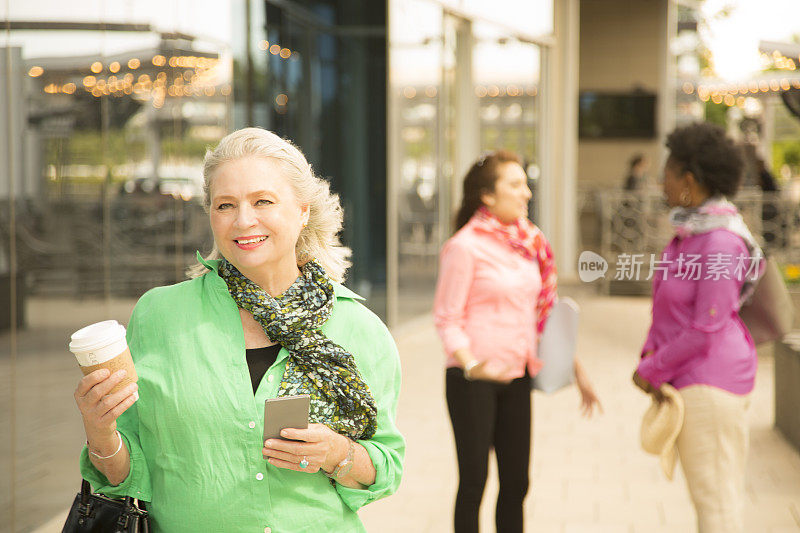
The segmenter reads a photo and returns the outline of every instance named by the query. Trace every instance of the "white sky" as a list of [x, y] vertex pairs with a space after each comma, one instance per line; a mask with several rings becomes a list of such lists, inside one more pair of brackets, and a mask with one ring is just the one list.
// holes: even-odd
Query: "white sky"
[[[0, 2], [0, 19], [53, 21], [149, 23], [158, 31], [177, 31], [230, 43], [232, 27], [231, 18], [232, 14], [231, 3], [243, 0], [81, 0], [77, 1], [61, 0], [10, 0], [7, 10], [5, 1]], [[151, 46], [158, 38], [135, 33], [107, 32], [105, 36], [100, 32], [24, 32], [14, 31], [11, 38], [11, 44], [24, 44], [23, 57], [41, 57], [61, 55], [85, 55], [102, 52], [108, 53]], [[4, 34], [1, 42], [5, 42]]]
[[703, 6], [703, 12], [707, 17], [718, 12], [724, 5], [731, 5], [735, 8], [729, 17], [709, 20], [708, 31], [704, 36], [707, 45], [713, 54], [716, 71], [721, 78], [732, 81], [742, 80], [759, 71], [761, 66], [758, 48], [759, 40], [776, 41], [789, 41], [792, 35], [800, 33], [800, 0], [706, 0]]

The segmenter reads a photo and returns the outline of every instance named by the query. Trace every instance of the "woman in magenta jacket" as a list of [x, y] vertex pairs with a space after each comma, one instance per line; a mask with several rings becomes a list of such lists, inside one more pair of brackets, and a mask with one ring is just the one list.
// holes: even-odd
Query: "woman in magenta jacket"
[[727, 199], [735, 194], [740, 183], [743, 163], [737, 147], [720, 127], [705, 123], [696, 123], [676, 130], [666, 139], [670, 154], [664, 169], [664, 191], [675, 236], [664, 250], [654, 276], [652, 322], [634, 379], [643, 389], [656, 393], [662, 384], [669, 383], [679, 390], [684, 402], [684, 423], [676, 444], [682, 466], [697, 515], [698, 531], [702, 533], [738, 533], [743, 531], [742, 513], [748, 434], [746, 411], [754, 384], [757, 362], [754, 342], [738, 314], [741, 303], [751, 294], [764, 266], [762, 252], [736, 209]]
[[[556, 295], [556, 269], [551, 248], [543, 234], [527, 217], [531, 192], [519, 158], [511, 152], [498, 151], [478, 160], [464, 178], [462, 203], [457, 216], [455, 233], [441, 250], [439, 275], [434, 305], [435, 322], [447, 356], [446, 394], [456, 445], [459, 468], [459, 485], [455, 507], [454, 524], [456, 532], [478, 532], [478, 512], [487, 475], [488, 453], [493, 446], [497, 459], [500, 490], [495, 511], [498, 532], [523, 532], [523, 502], [527, 492], [531, 437], [531, 406], [529, 377], [535, 375], [543, 364], [537, 357], [537, 343]], [[585, 413], [590, 415], [599, 402], [580, 364], [576, 363], [575, 372]]]

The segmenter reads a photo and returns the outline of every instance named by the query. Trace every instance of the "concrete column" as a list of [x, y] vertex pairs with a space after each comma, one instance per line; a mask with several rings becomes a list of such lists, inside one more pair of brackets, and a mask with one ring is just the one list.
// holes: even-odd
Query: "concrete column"
[[775, 342], [774, 362], [775, 382], [774, 394], [775, 410], [775, 426], [779, 429], [794, 448], [800, 451], [800, 419], [797, 414], [800, 403], [800, 393], [797, 386], [797, 381], [800, 377], [800, 346], [797, 342], [797, 338], [793, 333], [783, 341]]
[[554, 27], [555, 45], [543, 54], [544, 91], [542, 104], [543, 118], [543, 143], [541, 150], [543, 165], [539, 202], [542, 228], [553, 246], [561, 279], [574, 279], [576, 275], [578, 212], [576, 188], [577, 177], [577, 147], [578, 139], [577, 116], [579, 61], [579, 0], [561, 0], [554, 3]]
[[26, 176], [24, 170], [24, 153], [23, 140], [25, 136], [25, 123], [26, 119], [24, 91], [23, 83], [25, 78], [22, 57], [22, 50], [19, 46], [0, 49], [0, 105], [0, 126], [0, 163], [0, 199], [8, 199], [12, 194], [16, 198], [22, 197], [31, 187], [24, 182], [28, 180], [38, 179], [38, 176]]
[[659, 135], [659, 149], [660, 161], [655, 161], [651, 171], [658, 174], [667, 158], [668, 151], [664, 143], [667, 135], [676, 127], [676, 91], [677, 67], [676, 58], [672, 51], [672, 43], [677, 34], [677, 7], [673, 0], [663, 0], [661, 8], [662, 12], [660, 16], [665, 22], [660, 39], [660, 54], [657, 123], [657, 127]]
[[465, 19], [459, 19], [456, 32], [456, 55], [453, 93], [454, 97], [453, 131], [454, 153], [454, 170], [450, 197], [452, 205], [451, 212], [455, 213], [461, 201], [463, 178], [473, 162], [480, 156], [480, 126], [478, 98], [474, 90], [472, 62], [473, 58], [474, 38], [472, 34], [472, 22]]

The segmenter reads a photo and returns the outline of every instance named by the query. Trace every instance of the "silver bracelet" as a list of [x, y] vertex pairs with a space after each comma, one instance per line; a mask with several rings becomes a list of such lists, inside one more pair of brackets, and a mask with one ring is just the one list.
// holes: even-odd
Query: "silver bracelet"
[[354, 453], [355, 449], [355, 442], [351, 439], [348, 438], [348, 451], [346, 457], [339, 463], [336, 466], [332, 472], [328, 473], [323, 470], [326, 476], [333, 480], [337, 480], [341, 477], [345, 476], [349, 473], [353, 466]]
[[92, 451], [87, 440], [87, 448], [89, 453], [99, 459], [105, 460], [113, 457], [117, 455], [120, 451], [122, 447], [123, 443], [121, 436], [118, 430], [114, 431], [117, 434], [119, 441], [118, 447], [115, 452], [110, 455], [106, 456], [102, 456]]

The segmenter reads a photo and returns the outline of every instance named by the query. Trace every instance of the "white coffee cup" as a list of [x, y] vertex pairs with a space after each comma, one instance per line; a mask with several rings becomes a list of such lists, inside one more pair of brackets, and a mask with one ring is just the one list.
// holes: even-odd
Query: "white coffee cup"
[[127, 344], [125, 327], [120, 324], [115, 320], [107, 320], [84, 327], [72, 334], [69, 346], [70, 351], [74, 354], [84, 375], [88, 374], [101, 368], [108, 368], [112, 374], [118, 370], [124, 369], [128, 372], [121, 382], [111, 390], [109, 394], [114, 393], [131, 383], [136, 382], [138, 378]]

